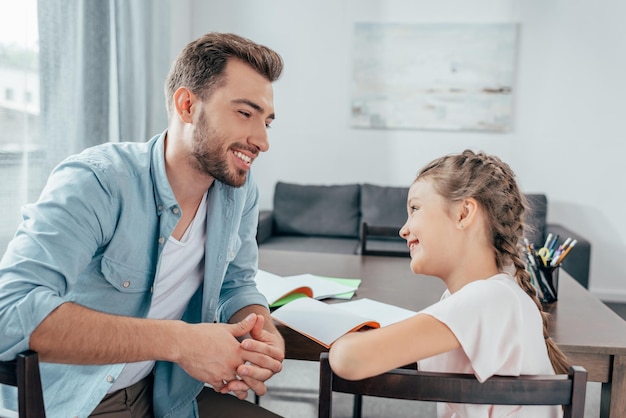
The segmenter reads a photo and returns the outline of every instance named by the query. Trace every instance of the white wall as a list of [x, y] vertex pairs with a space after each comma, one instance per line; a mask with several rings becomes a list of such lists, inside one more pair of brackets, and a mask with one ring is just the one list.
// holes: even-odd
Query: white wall
[[[281, 53], [286, 63], [284, 75], [275, 85], [276, 120], [270, 133], [271, 150], [255, 162], [255, 174], [261, 190], [263, 208], [271, 208], [274, 183], [279, 180], [305, 183], [326, 184], [365, 182], [387, 185], [409, 185], [419, 167], [436, 157], [467, 148], [478, 149], [499, 155], [515, 169], [523, 189], [528, 192], [545, 192], [549, 199], [549, 221], [561, 223], [589, 238], [592, 243], [591, 290], [604, 300], [626, 301], [626, 269], [622, 263], [626, 253], [626, 223], [619, 217], [626, 207], [623, 166], [626, 149], [626, 53], [626, 27], [621, 20], [626, 14], [626, 2], [619, 0], [493, 0], [365, 0], [336, 1], [244, 0], [219, 1], [187, 0], [172, 23], [182, 29], [171, 47], [177, 51], [185, 43], [207, 31], [235, 32], [271, 47]], [[516, 122], [512, 132], [504, 134], [484, 133], [353, 129], [349, 127], [352, 29], [355, 21], [386, 22], [521, 22], [521, 31], [516, 90]]]

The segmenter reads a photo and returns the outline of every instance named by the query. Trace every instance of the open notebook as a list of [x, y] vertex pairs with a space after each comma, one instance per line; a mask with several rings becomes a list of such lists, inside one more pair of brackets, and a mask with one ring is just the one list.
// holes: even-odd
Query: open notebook
[[276, 307], [281, 306], [297, 298], [306, 297], [317, 299], [333, 298], [346, 299], [350, 299], [354, 294], [360, 284], [361, 279], [348, 279], [327, 277], [308, 274], [304, 274], [284, 277], [259, 269], [255, 278], [258, 290], [265, 296], [270, 307]]
[[336, 339], [347, 333], [367, 328], [377, 328], [391, 324], [413, 316], [416, 312], [388, 304], [365, 298], [354, 301], [330, 304], [309, 298], [301, 298], [290, 302], [275, 310], [271, 315], [275, 320], [312, 339], [328, 349]]

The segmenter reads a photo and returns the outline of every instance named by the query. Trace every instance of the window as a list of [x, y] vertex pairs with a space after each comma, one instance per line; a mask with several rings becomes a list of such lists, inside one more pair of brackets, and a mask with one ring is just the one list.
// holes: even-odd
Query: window
[[4, 252], [7, 243], [14, 233], [20, 220], [20, 207], [27, 202], [34, 199], [41, 189], [43, 148], [40, 143], [38, 130], [39, 116], [39, 88], [37, 10], [36, 0], [5, 1], [0, 7], [0, 93], [0, 170], [0, 207], [2, 211], [0, 218], [0, 255]]
[[0, 255], [4, 252], [21, 219], [20, 207], [37, 199], [52, 168], [69, 155], [77, 153], [88, 147], [109, 141], [145, 141], [168, 125], [163, 102], [162, 84], [169, 68], [168, 45], [169, 0], [150, 0], [126, 2], [100, 1], [70, 2], [62, 0], [14, 0], [0, 3], [0, 183], [0, 207], [3, 213], [0, 217]]

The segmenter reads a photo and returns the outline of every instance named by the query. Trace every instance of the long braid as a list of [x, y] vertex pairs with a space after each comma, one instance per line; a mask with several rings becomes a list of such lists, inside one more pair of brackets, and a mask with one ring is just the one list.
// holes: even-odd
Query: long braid
[[541, 314], [543, 325], [543, 332], [549, 357], [556, 374], [567, 373], [569, 365], [567, 358], [547, 334], [549, 314], [545, 312], [533, 286], [522, 258], [522, 244], [525, 228], [524, 219], [527, 203], [516, 182], [515, 175], [509, 166], [497, 157], [467, 150], [458, 155], [443, 157], [434, 161], [418, 173], [418, 178], [428, 177], [435, 180], [433, 184], [439, 194], [452, 201], [459, 201], [468, 197], [476, 199], [485, 211], [495, 253], [497, 266], [501, 271], [509, 264], [514, 265], [516, 281], [535, 303]]
[[558, 374], [568, 374], [569, 362], [565, 354], [560, 350], [556, 344], [548, 335], [548, 324], [550, 316], [549, 313], [545, 312], [530, 280], [530, 276], [519, 254], [510, 254], [516, 271], [516, 278], [519, 285], [533, 300], [536, 304], [541, 314], [543, 323], [543, 330], [548, 354], [554, 370]]

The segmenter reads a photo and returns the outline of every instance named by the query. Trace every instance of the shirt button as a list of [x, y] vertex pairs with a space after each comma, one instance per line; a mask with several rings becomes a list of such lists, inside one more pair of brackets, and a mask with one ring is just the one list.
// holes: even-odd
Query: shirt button
[[112, 383], [114, 380], [114, 378], [110, 375], [109, 374], [106, 378], [106, 379], [108, 383]]
[[162, 211], [163, 209], [163, 205], [158, 205], [158, 211]]
[[175, 214], [179, 214], [180, 211], [179, 208], [175, 207], [176, 208], [173, 208], [172, 212]]
[[130, 285], [130, 281], [124, 281], [122, 285], [124, 288], [128, 288]]
[[158, 242], [160, 245], [163, 245], [164, 241], [164, 238], [163, 237], [159, 237]]

